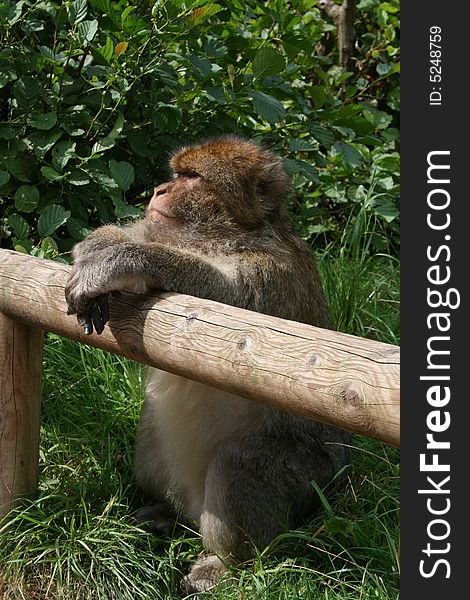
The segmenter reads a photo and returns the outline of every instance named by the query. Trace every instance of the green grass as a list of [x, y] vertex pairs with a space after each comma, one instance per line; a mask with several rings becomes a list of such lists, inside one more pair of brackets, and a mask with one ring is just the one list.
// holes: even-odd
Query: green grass
[[[19, 506], [0, 527], [0, 596], [1, 600], [38, 599], [167, 600], [180, 598], [179, 581], [203, 547], [197, 533], [183, 528], [176, 530], [171, 539], [161, 539], [142, 530], [129, 515], [144, 501], [132, 478], [133, 443], [142, 396], [142, 367], [121, 358], [48, 334], [45, 353], [40, 463], [40, 489], [38, 498]], [[233, 571], [234, 582], [211, 597], [229, 599], [295, 599], [329, 600], [398, 598], [399, 451], [381, 443], [356, 436], [353, 442], [353, 469], [347, 490], [326, 504], [323, 513], [299, 530], [280, 536], [247, 567]], [[334, 324], [343, 331], [398, 344], [398, 266], [391, 258], [347, 260], [326, 258], [320, 264]]]
[[355, 335], [398, 345], [400, 336], [399, 305], [399, 261], [387, 255], [355, 259], [348, 257], [340, 257], [334, 260], [326, 254], [318, 262], [326, 295], [328, 299], [329, 312], [334, 329]]

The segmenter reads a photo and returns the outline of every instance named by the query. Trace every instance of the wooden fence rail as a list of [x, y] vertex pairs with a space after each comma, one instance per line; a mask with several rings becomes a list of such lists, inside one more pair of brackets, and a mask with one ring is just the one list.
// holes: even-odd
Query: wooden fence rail
[[49, 331], [258, 401], [399, 446], [399, 347], [268, 316], [190, 296], [164, 293], [142, 296], [126, 293], [112, 299], [110, 306], [111, 320], [102, 335], [85, 336], [74, 317], [67, 316], [64, 289], [70, 270], [70, 266], [0, 249], [0, 515], [17, 497], [33, 492], [37, 486], [40, 391], [42, 360], [43, 331]]

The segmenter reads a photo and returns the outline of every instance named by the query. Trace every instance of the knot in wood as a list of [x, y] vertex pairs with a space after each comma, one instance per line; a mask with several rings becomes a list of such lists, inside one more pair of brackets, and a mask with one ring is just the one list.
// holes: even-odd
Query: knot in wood
[[345, 398], [348, 403], [355, 407], [360, 405], [361, 404], [361, 400], [359, 394], [354, 390], [347, 390], [345, 394]]
[[313, 354], [314, 355], [311, 355], [307, 363], [307, 366], [314, 366], [317, 362], [318, 358], [317, 355]]
[[191, 325], [196, 321], [198, 317], [198, 313], [197, 312], [193, 312], [195, 313], [192, 313], [186, 317], [186, 326], [190, 326]]
[[237, 342], [237, 346], [238, 350], [243, 350], [245, 349], [247, 345], [247, 341], [246, 338], [242, 338]]

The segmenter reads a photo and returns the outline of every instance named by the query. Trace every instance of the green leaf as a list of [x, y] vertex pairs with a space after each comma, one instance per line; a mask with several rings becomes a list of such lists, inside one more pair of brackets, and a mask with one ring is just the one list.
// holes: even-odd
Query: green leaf
[[399, 215], [399, 211], [393, 199], [389, 197], [385, 196], [378, 196], [371, 201], [371, 206], [374, 208], [374, 212], [384, 218], [389, 223], [396, 219]]
[[15, 207], [19, 210], [23, 212], [30, 212], [36, 209], [38, 204], [40, 195], [38, 190], [36, 186], [23, 185], [18, 188], [14, 196], [15, 202]]
[[138, 217], [142, 215], [141, 211], [135, 207], [131, 206], [127, 204], [118, 196], [112, 194], [111, 199], [115, 207], [115, 215], [117, 218], [121, 218]]
[[42, 258], [53, 259], [58, 253], [58, 247], [56, 242], [53, 238], [49, 237], [45, 237], [41, 242], [41, 246], [40, 246], [42, 253]]
[[120, 112], [115, 124], [112, 130], [109, 135], [94, 144], [92, 150], [92, 154], [96, 154], [101, 153], [113, 147], [115, 144], [118, 137], [122, 131], [124, 124], [124, 116]]
[[228, 51], [227, 47], [218, 39], [213, 37], [208, 37], [208, 38], [204, 45], [204, 50], [207, 55], [214, 58], [221, 58], [227, 55]]
[[[119, 23], [118, 28], [119, 30], [124, 29], [125, 33], [132, 37], [136, 36], [141, 36], [145, 33], [147, 35], [151, 35], [151, 31], [149, 29], [149, 20], [146, 21], [136, 15], [131, 14], [127, 16], [127, 17], [124, 23]], [[154, 8], [158, 7], [159, 3], [155, 1]], [[165, 8], [171, 4], [167, 3]]]
[[121, 15], [121, 22], [124, 23], [131, 12], [135, 10], [137, 8], [134, 6], [126, 6], [128, 7], [124, 9]]
[[[114, 52], [114, 45], [112, 41], [108, 35], [105, 46], [99, 48], [105, 60], [109, 62], [113, 58]], [[131, 9], [136, 8], [134, 7], [130, 7]]]
[[90, 49], [91, 53], [97, 64], [104, 66], [109, 66], [113, 58], [115, 51], [114, 45], [110, 37], [108, 35], [104, 46], [98, 47], [92, 46]]
[[9, 171], [1, 170], [0, 171], [0, 187], [1, 187], [7, 183], [10, 179], [10, 174], [7, 172]]
[[67, 12], [69, 23], [73, 25], [78, 23], [84, 20], [87, 14], [87, 0], [76, 0], [68, 4], [67, 8]]
[[392, 172], [398, 172], [400, 169], [400, 156], [397, 152], [390, 154], [380, 154], [375, 156], [375, 162], [381, 169], [386, 170]]
[[162, 131], [173, 132], [178, 130], [182, 117], [182, 111], [179, 107], [172, 105], [159, 102], [152, 115], [152, 120], [155, 126]]
[[223, 9], [221, 6], [217, 4], [210, 3], [193, 10], [189, 16], [189, 20], [191, 21], [193, 25], [198, 25], [204, 20], [216, 14]]
[[11, 68], [3, 68], [0, 72], [0, 88], [2, 88], [6, 85], [11, 81], [13, 81], [17, 79], [17, 75], [15, 71]]
[[118, 161], [111, 160], [109, 163], [109, 167], [112, 175], [119, 188], [124, 191], [128, 190], [134, 181], [135, 177], [134, 169], [132, 165], [125, 161], [116, 162]]
[[312, 151], [316, 149], [314, 145], [307, 140], [297, 138], [293, 138], [288, 141], [288, 146], [291, 151], [296, 152], [308, 152]]
[[[15, 244], [14, 249], [18, 252], [25, 254], [30, 254], [30, 253], [32, 249], [32, 245], [30, 241], [29, 240], [27, 241], [22, 241], [23, 245], [19, 244]], [[28, 246], [27, 248], [24, 246]]]
[[377, 185], [386, 190], [391, 190], [395, 185], [395, 183], [393, 177], [389, 176], [385, 177], [377, 178], [376, 183], [377, 181]]
[[42, 175], [51, 181], [58, 181], [64, 178], [64, 175], [62, 175], [55, 170], [51, 167], [47, 166], [43, 166], [42, 168], [41, 166], [41, 171]]
[[335, 139], [334, 134], [320, 125], [316, 123], [312, 123], [309, 125], [309, 129], [315, 139], [319, 141], [323, 146], [330, 147], [334, 143]]
[[394, 110], [399, 111], [400, 109], [400, 87], [397, 86], [392, 89], [387, 95], [387, 105]]
[[392, 67], [393, 66], [387, 63], [379, 63], [376, 68], [376, 70], [379, 76], [381, 76], [386, 75], [391, 69]]
[[56, 125], [57, 121], [57, 113], [53, 112], [39, 114], [31, 113], [27, 118], [27, 123], [34, 128], [44, 130], [49, 130]]
[[189, 56], [189, 60], [197, 72], [196, 74], [202, 75], [202, 77], [206, 77], [211, 74], [212, 70], [212, 62], [205, 58], [204, 58], [193, 54]]
[[224, 92], [222, 87], [210, 86], [206, 86], [202, 91], [207, 98], [213, 101], [215, 101], [221, 104], [225, 104], [226, 100]]
[[353, 118], [345, 120], [338, 122], [331, 127], [336, 130], [344, 137], [350, 138], [354, 138], [355, 135], [359, 135], [363, 136], [371, 134], [373, 128], [371, 124], [363, 117], [353, 117]]
[[348, 167], [353, 168], [358, 166], [362, 164], [363, 160], [362, 156], [352, 145], [342, 142], [337, 142], [332, 146], [336, 153], [341, 155], [345, 163]]
[[92, 116], [85, 105], [74, 105], [63, 112], [62, 119], [62, 126], [68, 134], [74, 137], [83, 135], [87, 129], [89, 129], [92, 123]]
[[42, 161], [45, 155], [50, 148], [52, 148], [57, 141], [62, 135], [62, 131], [55, 130], [53, 131], [36, 131], [29, 134], [26, 139], [32, 144], [34, 152], [37, 158]]
[[393, 119], [393, 117], [385, 112], [378, 110], [373, 107], [368, 106], [364, 109], [363, 113], [365, 118], [373, 125], [374, 129], [385, 129], [389, 126]]
[[375, 9], [379, 3], [379, 0], [360, 0], [357, 7], [359, 10], [367, 12], [367, 11]]
[[76, 169], [71, 172], [67, 177], [67, 181], [72, 185], [77, 186], [87, 185], [90, 181], [88, 175], [83, 171]]
[[80, 220], [75, 218], [71, 218], [67, 220], [66, 226], [71, 236], [75, 239], [80, 240], [84, 238], [92, 232], [91, 228], [87, 226], [87, 224]]
[[91, 42], [95, 36], [98, 30], [98, 21], [95, 19], [91, 21], [84, 21], [79, 23], [77, 33], [78, 33], [78, 37], [81, 43], [84, 44]]
[[118, 190], [118, 186], [115, 180], [108, 174], [104, 172], [99, 169], [90, 169], [89, 174], [92, 178], [100, 187], [104, 191], [109, 193], [114, 192]]
[[0, 125], [0, 139], [10, 140], [15, 138], [17, 135], [14, 128], [12, 127], [10, 123], [3, 123], [1, 124]]
[[302, 174], [308, 181], [318, 182], [318, 172], [316, 168], [309, 163], [305, 161], [297, 159], [285, 159], [284, 162], [288, 161], [286, 165], [288, 172], [292, 174]]
[[15, 235], [19, 240], [26, 239], [28, 236], [30, 228], [28, 223], [21, 215], [15, 214], [11, 214], [8, 218], [8, 224], [12, 229]]
[[25, 3], [23, 0], [21, 0], [17, 2], [1, 3], [5, 5], [5, 9], [2, 5], [2, 16], [5, 16], [11, 26], [19, 20], [21, 16], [23, 7]]
[[147, 142], [146, 137], [140, 130], [135, 130], [128, 133], [127, 140], [131, 148], [132, 152], [141, 156], [145, 157], [149, 156], [150, 150]]
[[13, 85], [13, 95], [21, 106], [29, 109], [37, 103], [42, 90], [42, 86], [39, 80], [30, 76], [26, 76], [18, 80]]
[[324, 86], [314, 85], [309, 90], [311, 98], [312, 98], [316, 109], [320, 109], [324, 106], [327, 96]]
[[52, 158], [53, 166], [60, 171], [65, 167], [69, 160], [73, 157], [76, 147], [76, 143], [69, 140], [58, 143], [53, 149], [52, 154]]
[[251, 91], [251, 99], [257, 114], [270, 123], [276, 123], [286, 116], [286, 112], [284, 106], [278, 100], [271, 96], [262, 92], [256, 91]]
[[162, 84], [171, 88], [178, 88], [179, 84], [178, 78], [178, 74], [172, 66], [168, 64], [162, 64], [159, 68], [155, 69], [154, 73], [156, 77], [160, 80]]
[[34, 172], [35, 166], [33, 157], [29, 156], [21, 155], [14, 158], [9, 158], [7, 162], [7, 167], [10, 173], [19, 180], [25, 182], [29, 182], [31, 179], [31, 174]]
[[37, 47], [39, 51], [41, 56], [47, 58], [49, 61], [54, 62], [58, 62], [58, 63], [62, 62], [63, 57], [63, 53], [60, 52], [56, 54], [53, 49], [47, 46], [38, 45], [38, 47]]
[[112, 5], [110, 0], [89, 0], [90, 4], [96, 9], [100, 12], [105, 14], [109, 17], [114, 20], [115, 17]]
[[71, 214], [70, 211], [65, 210], [63, 206], [55, 204], [47, 206], [40, 216], [37, 225], [39, 236], [42, 238], [49, 236], [68, 220]]
[[277, 51], [269, 47], [262, 48], [257, 51], [252, 64], [253, 72], [255, 78], [270, 76], [279, 74], [285, 67], [285, 60]]

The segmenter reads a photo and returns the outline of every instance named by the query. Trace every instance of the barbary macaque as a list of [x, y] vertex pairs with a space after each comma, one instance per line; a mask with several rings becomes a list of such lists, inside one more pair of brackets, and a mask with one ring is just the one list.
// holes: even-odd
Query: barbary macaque
[[[122, 289], [145, 293], [149, 288], [192, 295], [328, 329], [329, 322], [323, 290], [310, 248], [295, 232], [285, 207], [291, 186], [278, 156], [254, 143], [237, 137], [221, 137], [180, 149], [170, 160], [173, 179], [156, 187], [143, 219], [126, 227], [102, 226], [73, 248], [74, 268], [65, 292], [70, 314], [75, 314], [87, 334], [102, 332], [108, 318], [108, 293]], [[349, 433], [156, 369], [151, 370], [136, 443], [135, 464], [137, 482], [156, 502], [139, 513], [142, 519], [152, 522], [155, 531], [170, 533], [176, 516], [198, 522], [207, 554], [198, 559], [182, 582], [186, 592], [202, 592], [216, 585], [231, 564], [239, 564], [252, 556], [254, 544], [261, 549], [286, 529], [299, 526], [321, 506], [313, 481], [327, 492], [345, 482], [345, 468], [349, 461]]]

